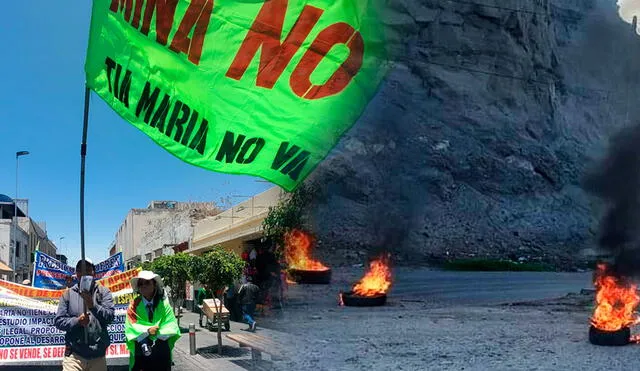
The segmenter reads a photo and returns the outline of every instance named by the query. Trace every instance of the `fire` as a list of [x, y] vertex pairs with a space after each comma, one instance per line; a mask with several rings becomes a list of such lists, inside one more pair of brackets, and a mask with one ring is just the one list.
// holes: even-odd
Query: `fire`
[[312, 239], [310, 235], [300, 230], [293, 230], [285, 236], [285, 257], [289, 268], [304, 270], [315, 270], [317, 271], [330, 269], [311, 257], [312, 243]]
[[389, 255], [384, 255], [370, 262], [369, 269], [361, 280], [353, 286], [352, 290], [355, 295], [369, 297], [379, 295], [386, 294], [390, 287], [392, 282], [392, 277], [389, 262]]
[[640, 301], [640, 296], [636, 293], [637, 285], [632, 284], [625, 279], [617, 277], [607, 272], [607, 268], [606, 264], [598, 264], [595, 276], [596, 300], [597, 304], [592, 317], [591, 322], [594, 327], [604, 331], [616, 331], [629, 326], [639, 323], [639, 318], [635, 315], [635, 311]]

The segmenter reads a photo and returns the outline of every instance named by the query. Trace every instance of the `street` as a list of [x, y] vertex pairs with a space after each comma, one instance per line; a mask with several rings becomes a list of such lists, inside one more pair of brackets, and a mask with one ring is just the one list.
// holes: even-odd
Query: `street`
[[[415, 269], [402, 267], [394, 270], [394, 277], [389, 296], [391, 302], [401, 302], [409, 300], [419, 300], [433, 306], [452, 305], [487, 305], [559, 297], [571, 292], [579, 292], [584, 288], [591, 288], [591, 272], [579, 273], [535, 272], [463, 272], [443, 271], [426, 268]], [[332, 283], [327, 286], [304, 285], [304, 290], [299, 290], [299, 286], [294, 284], [289, 286], [289, 305], [294, 307], [318, 304], [333, 305], [337, 303], [337, 295], [340, 290], [346, 291], [364, 275], [364, 267], [340, 267], [333, 269]], [[308, 295], [313, 295], [313, 303], [309, 303], [306, 299]]]
[[[282, 310], [273, 310], [258, 318], [260, 335], [270, 336], [273, 329], [291, 336], [289, 354], [294, 354], [293, 359], [273, 363], [269, 361], [251, 363], [249, 349], [240, 348], [223, 335], [226, 356], [220, 357], [215, 353], [216, 333], [200, 329], [197, 333], [198, 355], [189, 355], [189, 335], [185, 332], [174, 348], [175, 370], [191, 371], [212, 369], [223, 370], [258, 370], [279, 369], [296, 370], [311, 367], [317, 370], [388, 369], [392, 368], [405, 369], [462, 369], [520, 369], [537, 357], [538, 369], [545, 370], [545, 358], [541, 356], [542, 350], [556, 346], [567, 347], [561, 339], [571, 339], [570, 344], [591, 348], [585, 341], [588, 313], [569, 309], [558, 312], [553, 309], [526, 306], [506, 307], [500, 304], [562, 297], [590, 287], [591, 273], [513, 272], [456, 272], [421, 269], [399, 268], [394, 271], [394, 280], [386, 306], [373, 308], [338, 307], [337, 297], [339, 290], [346, 290], [364, 274], [364, 267], [342, 267], [334, 269], [331, 285], [290, 285], [287, 294], [288, 298]], [[182, 328], [198, 321], [198, 314], [187, 312], [181, 320]], [[246, 325], [232, 322], [232, 332], [242, 332]], [[561, 324], [574, 326], [569, 329]], [[554, 361], [546, 363], [550, 368]]]
[[396, 270], [396, 279], [389, 295], [400, 299], [413, 298], [420, 298], [435, 302], [473, 305], [490, 304], [542, 299], [563, 296], [570, 292], [578, 292], [583, 288], [592, 287], [591, 280], [592, 273], [520, 272], [463, 272], [441, 271], [425, 269], [401, 269]]
[[637, 357], [639, 349], [632, 345], [620, 348], [597, 347], [588, 342], [589, 319], [592, 311], [593, 295], [579, 293], [584, 288], [591, 288], [591, 273], [485, 272], [447, 272], [424, 269], [396, 268], [393, 287], [384, 306], [363, 308], [338, 306], [337, 293], [348, 288], [363, 274], [363, 268], [334, 268], [332, 285], [289, 285], [289, 301], [283, 311], [261, 320], [262, 325], [297, 336], [300, 340], [291, 346], [294, 359], [275, 363], [279, 369], [354, 370], [424, 369], [429, 370], [580, 370], [587, 367], [596, 369], [625, 370]]

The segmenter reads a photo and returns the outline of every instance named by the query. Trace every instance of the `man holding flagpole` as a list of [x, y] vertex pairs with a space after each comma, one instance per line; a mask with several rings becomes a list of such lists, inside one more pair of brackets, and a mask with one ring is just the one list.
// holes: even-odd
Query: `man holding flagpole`
[[106, 356], [106, 351], [110, 343], [110, 338], [106, 327], [113, 322], [115, 311], [111, 292], [106, 287], [99, 285], [93, 280], [94, 274], [94, 265], [90, 260], [86, 259], [78, 262], [76, 266], [76, 274], [78, 278], [78, 283], [65, 291], [60, 300], [54, 323], [56, 328], [65, 332], [65, 354], [62, 365], [63, 371], [107, 371]]

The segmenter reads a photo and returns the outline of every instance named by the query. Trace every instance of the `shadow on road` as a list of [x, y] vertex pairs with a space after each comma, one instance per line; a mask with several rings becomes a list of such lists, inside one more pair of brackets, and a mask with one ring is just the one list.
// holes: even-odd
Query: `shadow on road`
[[210, 359], [215, 359], [232, 358], [243, 357], [249, 354], [250, 352], [248, 349], [235, 347], [226, 345], [222, 345], [222, 355], [218, 354], [218, 348], [217, 344], [212, 346], [202, 347], [197, 349], [198, 354], [205, 358]]

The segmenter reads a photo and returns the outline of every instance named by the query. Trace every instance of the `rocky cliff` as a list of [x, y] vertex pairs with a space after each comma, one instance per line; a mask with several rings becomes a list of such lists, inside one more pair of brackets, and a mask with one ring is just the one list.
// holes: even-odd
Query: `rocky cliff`
[[363, 262], [367, 255], [381, 249], [392, 250], [400, 262], [423, 262], [455, 257], [502, 257], [550, 262], [569, 269], [585, 259], [593, 248], [599, 215], [596, 207], [580, 186], [581, 178], [594, 159], [602, 155], [610, 135], [636, 118], [639, 104], [635, 102], [640, 67], [635, 66], [640, 50], [640, 39], [618, 15], [615, 3], [602, 0], [393, 0], [384, 18], [398, 54], [395, 65], [365, 113], [308, 181], [321, 185], [312, 209], [313, 228], [320, 241], [320, 252], [327, 259], [346, 256], [350, 262]]

